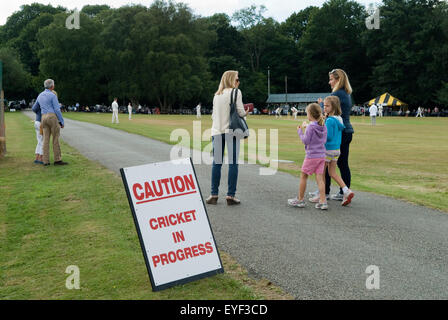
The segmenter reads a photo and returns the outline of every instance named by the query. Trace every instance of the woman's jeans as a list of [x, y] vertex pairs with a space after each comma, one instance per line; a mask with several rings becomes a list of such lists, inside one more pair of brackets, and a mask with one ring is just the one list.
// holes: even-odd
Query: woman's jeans
[[[348, 162], [349, 152], [349, 146], [352, 140], [353, 133], [348, 133], [342, 132], [342, 136], [340, 150], [340, 155], [337, 162], [337, 165], [340, 171], [342, 179], [349, 189], [351, 182], [351, 174]], [[328, 170], [326, 170], [326, 177], [325, 190], [326, 194], [330, 193], [331, 178], [328, 173]], [[343, 194], [342, 188], [340, 188], [340, 194]]]
[[229, 168], [228, 179], [228, 189], [227, 196], [235, 197], [238, 175], [238, 162], [240, 143], [240, 139], [235, 137], [230, 134], [223, 134], [212, 136], [213, 154], [212, 176], [211, 187], [211, 195], [216, 196], [218, 195], [221, 176], [221, 171], [223, 159], [225, 144], [227, 144]]

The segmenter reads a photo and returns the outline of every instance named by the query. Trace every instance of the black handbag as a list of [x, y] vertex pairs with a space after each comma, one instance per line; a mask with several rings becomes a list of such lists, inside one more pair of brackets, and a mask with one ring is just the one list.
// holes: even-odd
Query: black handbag
[[233, 134], [237, 137], [241, 139], [243, 138], [246, 139], [249, 135], [249, 129], [247, 124], [244, 118], [239, 115], [236, 110], [236, 105], [238, 89], [235, 88], [231, 90], [230, 110], [229, 129], [231, 129]]

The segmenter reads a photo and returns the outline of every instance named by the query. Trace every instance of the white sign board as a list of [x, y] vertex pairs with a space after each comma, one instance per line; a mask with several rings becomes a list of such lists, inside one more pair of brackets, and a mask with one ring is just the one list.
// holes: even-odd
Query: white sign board
[[223, 268], [201, 194], [194, 168], [190, 159], [182, 159], [120, 169], [148, 271], [153, 291], [156, 291], [202, 278], [224, 272]]

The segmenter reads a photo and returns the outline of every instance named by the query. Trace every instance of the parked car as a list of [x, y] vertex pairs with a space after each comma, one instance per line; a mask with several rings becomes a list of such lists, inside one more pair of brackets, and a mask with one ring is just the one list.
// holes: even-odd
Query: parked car
[[8, 110], [11, 111], [11, 110], [15, 111], [19, 111], [21, 110], [21, 106], [20, 101], [9, 101], [8, 104]]

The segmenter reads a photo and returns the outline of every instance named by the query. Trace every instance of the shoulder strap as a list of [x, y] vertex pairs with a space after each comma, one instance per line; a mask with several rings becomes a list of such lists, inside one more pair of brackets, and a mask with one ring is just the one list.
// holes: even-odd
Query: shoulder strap
[[[233, 88], [231, 92], [231, 100], [230, 102], [231, 104], [236, 103], [237, 99], [238, 90], [237, 88]], [[235, 94], [232, 93], [236, 92], [235, 93]]]
[[[230, 113], [236, 112], [236, 105], [238, 89], [234, 88], [233, 88], [230, 94], [231, 95], [230, 108]], [[235, 94], [232, 93], [236, 92], [235, 93]]]

